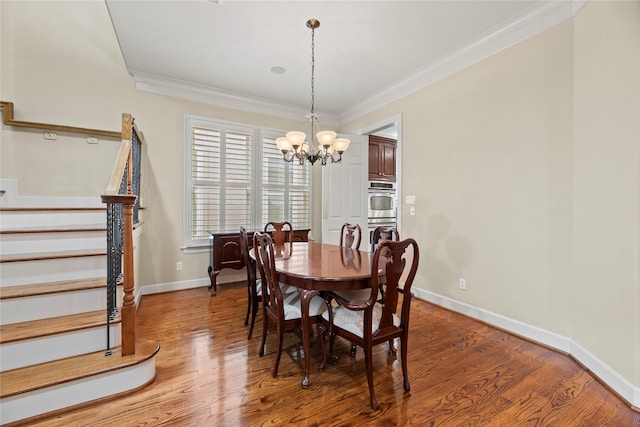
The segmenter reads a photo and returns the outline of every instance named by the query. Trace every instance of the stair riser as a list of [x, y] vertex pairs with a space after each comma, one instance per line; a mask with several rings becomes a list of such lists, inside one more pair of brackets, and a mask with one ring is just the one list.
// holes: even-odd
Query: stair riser
[[111, 372], [46, 388], [1, 399], [0, 423], [4, 424], [24, 419], [90, 401], [137, 389], [152, 381], [155, 377], [155, 356], [143, 363]]
[[62, 251], [81, 250], [106, 249], [106, 233], [103, 231], [92, 231], [90, 232], [69, 232], [49, 233], [7, 234], [0, 236], [0, 253], [4, 255], [35, 253], [41, 253], [51, 251]]
[[[4, 325], [8, 324], [48, 318], [80, 313], [89, 311], [106, 310], [107, 304], [106, 287], [100, 288], [25, 297], [0, 300], [0, 323]], [[118, 307], [122, 307], [122, 287], [119, 286], [116, 293], [116, 303]]]
[[[0, 372], [78, 355], [102, 350], [106, 348], [106, 325], [94, 328], [70, 332], [0, 345]], [[111, 347], [116, 347], [121, 345], [120, 322], [110, 325], [110, 335]]]
[[83, 224], [87, 225], [106, 224], [106, 211], [30, 211], [26, 212], [22, 211], [5, 211], [0, 213], [0, 223], [3, 229], [15, 228], [19, 229], [35, 227], [64, 226], [74, 226]]
[[2, 263], [0, 267], [0, 286], [9, 286], [25, 284], [97, 277], [104, 276], [107, 269], [107, 261], [106, 256], [93, 256], [89, 257], [83, 257], [28, 261], [12, 262]]

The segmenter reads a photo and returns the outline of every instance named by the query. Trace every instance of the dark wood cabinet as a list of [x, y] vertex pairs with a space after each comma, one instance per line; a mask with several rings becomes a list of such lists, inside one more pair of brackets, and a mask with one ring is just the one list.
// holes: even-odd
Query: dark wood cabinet
[[[240, 245], [240, 236], [239, 232], [229, 232], [211, 233], [209, 238], [210, 248], [210, 263], [208, 270], [210, 281], [211, 294], [216, 296], [217, 290], [217, 277], [224, 268], [229, 268], [238, 270], [244, 268], [245, 265], [242, 256]], [[293, 231], [293, 241], [308, 241], [308, 236], [310, 229], [297, 229]], [[248, 232], [251, 241], [255, 231]], [[288, 231], [284, 232], [288, 235]]]
[[379, 136], [369, 135], [369, 181], [385, 181], [396, 182], [396, 140]]

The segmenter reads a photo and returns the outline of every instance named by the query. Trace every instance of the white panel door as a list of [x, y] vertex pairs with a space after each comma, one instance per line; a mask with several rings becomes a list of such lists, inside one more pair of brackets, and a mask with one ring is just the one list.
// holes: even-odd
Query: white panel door
[[367, 202], [368, 170], [368, 135], [339, 135], [351, 139], [350, 147], [343, 155], [340, 163], [323, 166], [322, 172], [322, 243], [328, 243], [339, 244], [341, 227], [344, 223], [359, 224], [363, 233], [360, 249], [367, 250], [368, 243], [367, 225], [368, 221]]

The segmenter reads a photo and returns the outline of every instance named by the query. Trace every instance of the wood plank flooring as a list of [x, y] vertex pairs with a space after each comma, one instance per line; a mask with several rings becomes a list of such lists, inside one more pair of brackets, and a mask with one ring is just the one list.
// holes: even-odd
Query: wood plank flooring
[[[278, 378], [273, 378], [270, 372], [275, 354], [275, 328], [270, 328], [265, 357], [257, 357], [262, 327], [259, 313], [253, 339], [247, 340], [247, 329], [244, 325], [247, 293], [244, 284], [222, 285], [217, 297], [210, 297], [206, 287], [143, 297], [137, 315], [137, 339], [157, 340], [161, 346], [157, 359], [157, 378], [151, 385], [125, 396], [30, 422], [29, 426], [275, 426], [287, 424], [313, 426], [333, 425], [346, 426], [376, 425], [389, 426], [640, 426], [640, 413], [633, 411], [587, 372], [566, 356], [457, 314], [416, 299], [412, 305], [412, 326], [408, 358], [411, 392], [403, 393], [401, 368], [397, 357], [388, 355], [386, 343], [374, 350], [374, 381], [380, 410], [370, 409], [362, 349], [353, 359], [349, 355], [349, 343], [338, 339], [336, 344], [339, 361], [322, 372], [312, 369], [309, 389], [301, 390], [302, 369], [301, 342], [296, 333], [287, 333]], [[320, 361], [320, 345], [313, 343], [313, 359]]]

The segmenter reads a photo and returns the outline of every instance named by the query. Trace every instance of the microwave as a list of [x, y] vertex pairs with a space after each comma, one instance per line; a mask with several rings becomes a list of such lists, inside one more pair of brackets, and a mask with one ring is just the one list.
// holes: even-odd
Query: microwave
[[397, 195], [395, 185], [392, 183], [385, 183], [371, 182], [368, 191], [368, 215], [369, 219], [377, 219], [386, 218], [395, 220], [397, 211]]

